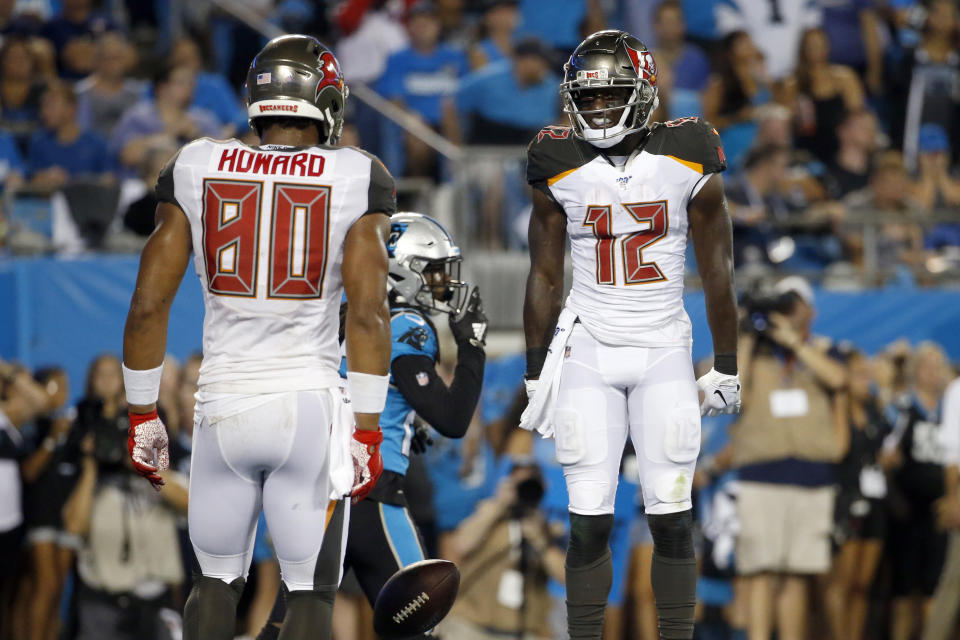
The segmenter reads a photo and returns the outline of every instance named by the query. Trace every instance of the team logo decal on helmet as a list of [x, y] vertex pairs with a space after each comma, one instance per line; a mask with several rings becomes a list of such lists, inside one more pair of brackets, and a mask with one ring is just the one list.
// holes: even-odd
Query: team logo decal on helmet
[[632, 48], [625, 42], [623, 42], [635, 72], [641, 78], [648, 81], [654, 86], [656, 86], [657, 76], [657, 69], [655, 61], [652, 55], [647, 51], [642, 51]]
[[317, 85], [316, 92], [318, 99], [323, 88], [329, 86], [333, 86], [342, 91], [344, 83], [341, 71], [338, 62], [332, 52], [328, 51], [324, 51], [320, 57], [320, 70], [323, 75]]

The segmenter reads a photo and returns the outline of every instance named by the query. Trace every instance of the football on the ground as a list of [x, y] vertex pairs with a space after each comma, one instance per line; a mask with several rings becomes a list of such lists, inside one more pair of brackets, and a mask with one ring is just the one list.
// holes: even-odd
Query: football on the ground
[[460, 579], [459, 570], [453, 562], [437, 559], [419, 561], [398, 571], [388, 580], [379, 593], [374, 608], [374, 630], [383, 638], [398, 639], [419, 635], [433, 628], [445, 617], [452, 607], [457, 595]]

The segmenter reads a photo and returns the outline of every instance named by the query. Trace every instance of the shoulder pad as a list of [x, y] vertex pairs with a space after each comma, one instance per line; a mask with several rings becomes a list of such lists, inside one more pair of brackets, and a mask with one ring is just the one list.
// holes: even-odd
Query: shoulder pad
[[668, 156], [703, 174], [719, 172], [726, 170], [726, 160], [719, 134], [709, 123], [697, 117], [687, 117], [654, 125], [644, 150], [651, 154]]
[[175, 166], [184, 148], [180, 148], [165, 164], [158, 176], [155, 191], [157, 199], [162, 202], [167, 202], [173, 204], [182, 209], [182, 207], [176, 198], [175, 193], [174, 172]]
[[549, 180], [559, 175], [582, 166], [597, 156], [599, 152], [589, 144], [581, 141], [574, 136], [570, 127], [549, 126], [542, 129], [528, 145], [527, 158], [527, 180], [530, 184]]

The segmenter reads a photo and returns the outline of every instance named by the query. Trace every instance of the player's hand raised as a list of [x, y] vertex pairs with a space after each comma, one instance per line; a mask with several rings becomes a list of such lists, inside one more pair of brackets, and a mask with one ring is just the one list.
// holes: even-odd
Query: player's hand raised
[[433, 445], [433, 440], [430, 434], [428, 425], [422, 420], [418, 418], [414, 422], [414, 433], [411, 439], [410, 446], [411, 453], [418, 454], [424, 454], [429, 446]]
[[169, 468], [169, 441], [165, 426], [154, 408], [152, 412], [141, 414], [132, 412], [128, 414], [130, 423], [127, 447], [135, 471], [148, 480], [158, 492], [165, 483], [158, 473]]
[[383, 440], [383, 432], [379, 428], [375, 430], [368, 430], [356, 429], [351, 440], [351, 455], [353, 459], [354, 473], [354, 481], [351, 495], [355, 504], [367, 496], [373, 489], [383, 471], [383, 460], [380, 450], [380, 446]]
[[480, 298], [478, 288], [474, 287], [460, 313], [456, 316], [450, 315], [449, 320], [450, 329], [457, 344], [467, 342], [476, 347], [482, 348], [485, 344], [485, 339], [488, 327], [488, 320], [483, 311], [482, 302]]
[[721, 374], [712, 368], [708, 373], [697, 380], [698, 387], [704, 395], [700, 408], [702, 416], [706, 415], [713, 416], [722, 414], [739, 413], [741, 404], [740, 392], [741, 387], [738, 375]]

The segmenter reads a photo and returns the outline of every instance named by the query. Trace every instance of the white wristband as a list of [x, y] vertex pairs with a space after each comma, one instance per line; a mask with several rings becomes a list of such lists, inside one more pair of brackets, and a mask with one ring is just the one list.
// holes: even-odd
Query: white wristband
[[122, 372], [127, 403], [134, 405], [148, 405], [156, 402], [158, 398], [163, 368], [163, 364], [153, 369], [143, 370], [133, 370], [122, 364]]
[[351, 406], [354, 413], [372, 413], [377, 414], [383, 411], [389, 386], [389, 375], [377, 375], [347, 371], [347, 386], [350, 394]]

